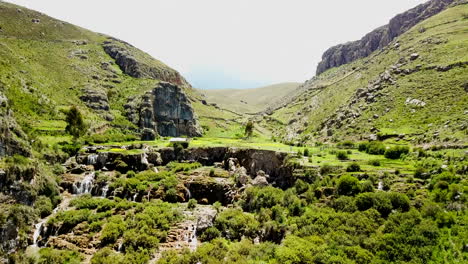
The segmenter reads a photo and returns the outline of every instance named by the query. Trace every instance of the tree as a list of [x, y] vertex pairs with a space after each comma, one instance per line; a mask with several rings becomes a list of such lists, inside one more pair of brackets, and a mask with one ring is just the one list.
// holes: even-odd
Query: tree
[[246, 137], [251, 137], [253, 135], [253, 131], [254, 125], [252, 121], [250, 120], [249, 120], [246, 125], [245, 128], [245, 133], [244, 133]]
[[87, 129], [86, 125], [84, 121], [81, 113], [77, 107], [76, 106], [72, 106], [69, 111], [65, 111], [67, 125], [65, 129], [67, 133], [71, 135], [76, 139], [82, 136], [86, 133]]

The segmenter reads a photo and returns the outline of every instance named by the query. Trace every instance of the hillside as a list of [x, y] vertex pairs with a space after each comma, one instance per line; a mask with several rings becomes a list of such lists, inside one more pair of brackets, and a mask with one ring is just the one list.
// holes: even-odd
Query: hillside
[[[199, 96], [178, 72], [127, 43], [108, 36], [92, 32], [52, 18], [40, 13], [1, 1], [0, 6], [0, 85], [18, 122], [24, 129], [35, 130], [39, 135], [63, 132], [65, 125], [62, 110], [77, 105], [86, 117], [91, 133], [119, 135], [123, 137], [154, 138], [156, 133], [165, 136], [187, 135], [192, 136], [202, 136], [202, 129], [191, 103], [199, 101]], [[165, 103], [171, 105], [172, 109], [159, 109], [154, 105], [161, 105]], [[206, 106], [213, 112], [224, 112], [210, 106]], [[188, 93], [192, 94], [191, 98], [185, 97]], [[166, 81], [172, 85], [160, 84]], [[180, 95], [177, 100], [172, 95]], [[168, 91], [163, 93], [156, 92], [160, 90]]]
[[416, 25], [381, 49], [373, 53], [369, 56], [327, 71], [303, 84], [303, 92], [295, 97], [284, 107], [274, 112], [271, 117], [286, 124], [283, 131], [277, 135], [287, 141], [312, 142], [318, 140], [332, 140], [336, 141], [346, 139], [390, 138], [403, 139], [422, 145], [426, 143], [467, 144], [467, 128], [468, 94], [466, 77], [468, 73], [468, 40], [466, 36], [468, 32], [468, 4], [462, 4], [450, 8]]
[[[328, 70], [300, 85], [291, 83], [246, 90], [208, 91], [206, 96], [194, 88], [175, 70], [126, 42], [77, 27], [25, 8], [0, 1], [0, 263], [17, 264], [187, 264], [244, 263], [295, 264], [468, 263], [468, 79], [468, 4], [454, 5], [412, 27], [383, 47], [364, 57]], [[407, 16], [409, 25], [415, 16]]]
[[205, 95], [206, 101], [210, 103], [215, 103], [224, 109], [227, 109], [234, 112], [244, 114], [252, 114], [261, 112], [274, 105], [275, 105], [277, 100], [282, 98], [294, 91], [299, 85], [299, 83], [282, 83], [258, 88], [246, 89], [227, 89], [205, 90], [200, 90], [201, 93]]

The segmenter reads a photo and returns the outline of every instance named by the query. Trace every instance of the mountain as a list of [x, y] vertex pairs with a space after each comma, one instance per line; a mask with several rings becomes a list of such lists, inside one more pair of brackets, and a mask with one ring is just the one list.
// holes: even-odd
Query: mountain
[[264, 111], [268, 108], [275, 105], [278, 100], [286, 96], [296, 89], [299, 85], [299, 83], [281, 83], [263, 87], [248, 89], [223, 89], [201, 90], [199, 91], [205, 95], [206, 101], [211, 103], [215, 103], [222, 108], [235, 112], [243, 114], [252, 114]]
[[420, 22], [432, 16], [437, 14], [448, 7], [452, 3], [457, 2], [454, 0], [431, 0], [392, 18], [388, 24], [377, 29], [369, 33], [360, 40], [339, 45], [332, 47], [325, 52], [322, 59], [317, 68], [317, 75], [331, 68], [340, 66], [368, 56], [375, 51], [383, 48], [388, 45], [391, 41], [405, 32]]
[[[297, 94], [281, 107], [272, 113], [271, 118], [285, 124], [284, 129], [276, 135], [286, 141], [305, 142], [328, 140], [337, 141], [346, 139], [403, 138], [416, 144], [436, 143], [459, 144], [467, 144], [468, 85], [465, 77], [468, 73], [468, 41], [466, 37], [468, 25], [466, 2], [462, 1], [452, 5], [447, 9], [417, 24], [368, 56], [328, 70], [313, 78], [301, 86], [302, 93]], [[435, 5], [437, 1], [431, 1], [405, 14], [412, 14], [423, 7]]]
[[[126, 42], [77, 27], [25, 8], [0, 1], [0, 263], [58, 264], [67, 263], [117, 264], [258, 263], [466, 263], [468, 259], [468, 181], [468, 117], [468, 2], [429, 2], [399, 18], [405, 32], [367, 55], [326, 70], [302, 84], [291, 83], [246, 90], [202, 91], [194, 89], [178, 72]], [[170, 138], [189, 135], [188, 139]]]
[[[65, 119], [61, 110], [77, 105], [87, 118], [91, 131], [104, 132], [114, 130], [126, 133], [130, 130], [136, 137], [153, 138], [158, 134], [164, 136], [176, 136], [180, 135], [197, 136], [202, 135], [202, 130], [187, 94], [192, 89], [189, 83], [175, 70], [125, 42], [102, 34], [98, 34], [52, 18], [40, 13], [4, 2], [0, 2], [0, 74], [0, 82], [4, 96], [8, 99], [10, 107], [21, 125], [28, 124], [32, 129], [43, 130], [60, 130], [65, 126], [56, 126]], [[170, 106], [163, 109], [162, 105]]]

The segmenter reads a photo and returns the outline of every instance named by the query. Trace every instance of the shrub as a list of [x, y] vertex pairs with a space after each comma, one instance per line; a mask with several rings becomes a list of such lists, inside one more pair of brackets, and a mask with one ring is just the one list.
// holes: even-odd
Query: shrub
[[210, 241], [221, 236], [221, 233], [216, 227], [212, 226], [210, 227], [209, 227], [205, 230], [203, 232], [200, 237], [201, 240], [204, 241]]
[[75, 139], [80, 137], [84, 135], [87, 131], [87, 127], [84, 121], [81, 113], [76, 106], [72, 106], [69, 111], [65, 111], [67, 125], [65, 129], [65, 131], [74, 137]]
[[337, 144], [338, 147], [343, 148], [354, 148], [355, 146], [354, 142], [347, 140], [348, 141], [344, 141]]
[[346, 151], [338, 151], [336, 154], [337, 159], [342, 160], [347, 160], [349, 159], [348, 155]]
[[361, 191], [360, 190], [359, 180], [353, 176], [345, 175], [339, 178], [337, 185], [337, 192], [339, 195], [343, 195], [352, 196], [357, 194]]
[[195, 208], [197, 204], [197, 200], [193, 199], [190, 199], [187, 205], [187, 208], [192, 209], [194, 209]]
[[360, 165], [356, 163], [353, 163], [349, 164], [346, 170], [348, 172], [357, 172], [361, 171]]
[[408, 154], [409, 152], [409, 147], [407, 146], [394, 146], [385, 150], [384, 156], [389, 159], [399, 159], [402, 155], [403, 154]]
[[320, 174], [322, 175], [326, 175], [330, 174], [333, 170], [333, 167], [331, 165], [325, 164], [321, 166], [320, 169]]
[[348, 212], [355, 212], [357, 209], [354, 198], [349, 196], [341, 196], [339, 197], [333, 201], [333, 205], [332, 206], [335, 210], [339, 211]]
[[40, 217], [43, 218], [46, 216], [51, 214], [53, 209], [53, 206], [51, 201], [50, 198], [49, 198], [45, 196], [39, 196], [34, 205]]
[[235, 240], [240, 240], [243, 236], [247, 237], [252, 238], [256, 237], [259, 230], [259, 224], [252, 214], [242, 212], [242, 210], [238, 209], [227, 209], [223, 211], [216, 217], [214, 225], [218, 230], [222, 230], [224, 236], [230, 239]]
[[304, 156], [309, 157], [310, 153], [309, 154], [309, 149], [307, 148], [305, 148], [303, 154]]
[[381, 164], [379, 160], [369, 160], [368, 164], [374, 166], [381, 166]]
[[372, 141], [374, 142], [370, 142], [368, 146], [366, 151], [368, 154], [375, 155], [382, 155], [384, 154], [386, 149], [384, 144], [380, 142], [376, 141]]
[[52, 264], [73, 263], [80, 263], [83, 259], [80, 253], [76, 252], [77, 251], [63, 250], [48, 248], [43, 248], [39, 250], [39, 254], [40, 256], [37, 263], [40, 264]]
[[210, 177], [214, 177], [215, 175], [215, 171], [212, 167], [212, 169], [210, 169], [209, 175]]
[[131, 170], [127, 172], [127, 178], [131, 178], [135, 177], [136, 173], [132, 170]]
[[254, 125], [252, 121], [250, 120], [249, 120], [246, 125], [245, 128], [244, 135], [247, 137], [251, 137], [253, 134]]

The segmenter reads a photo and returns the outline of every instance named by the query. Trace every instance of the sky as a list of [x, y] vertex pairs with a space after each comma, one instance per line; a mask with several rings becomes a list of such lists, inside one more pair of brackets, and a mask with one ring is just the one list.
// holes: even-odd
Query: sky
[[39, 11], [51, 16], [94, 31], [107, 34], [126, 41], [143, 50], [180, 72], [194, 87], [205, 89], [236, 88], [251, 88], [283, 82], [302, 82], [314, 76], [316, 67], [326, 49], [336, 44], [359, 39], [372, 30], [387, 23], [392, 17], [421, 3], [426, 0], [330, 0], [324, 1], [310, 0], [78, 0], [6, 0]]

